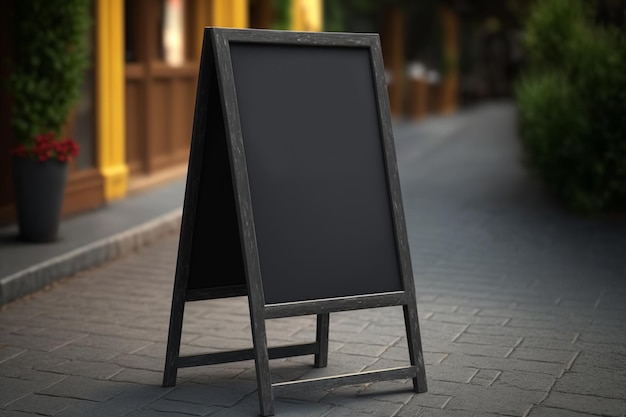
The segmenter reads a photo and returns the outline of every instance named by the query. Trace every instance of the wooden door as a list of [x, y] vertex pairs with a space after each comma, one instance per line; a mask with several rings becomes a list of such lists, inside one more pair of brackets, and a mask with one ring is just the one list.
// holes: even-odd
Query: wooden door
[[190, 141], [197, 80], [198, 62], [188, 58], [192, 55], [186, 51], [181, 62], [169, 59], [164, 45], [165, 29], [172, 14], [182, 13], [183, 19], [190, 17], [191, 1], [177, 0], [125, 0], [125, 22], [126, 41], [125, 62], [126, 152], [126, 159], [132, 177], [151, 175], [163, 170], [181, 165], [187, 162]]

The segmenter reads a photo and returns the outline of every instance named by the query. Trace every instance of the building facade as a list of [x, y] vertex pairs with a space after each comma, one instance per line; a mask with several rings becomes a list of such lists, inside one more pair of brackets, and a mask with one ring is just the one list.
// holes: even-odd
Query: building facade
[[[65, 215], [82, 212], [100, 207], [106, 203], [184, 175], [187, 165], [203, 30], [207, 26], [247, 28], [274, 28], [279, 15], [288, 16], [286, 29], [322, 31], [322, 0], [291, 0], [284, 2], [269, 0], [92, 0], [92, 30], [87, 36], [92, 48], [91, 65], [85, 74], [81, 97], [65, 128], [65, 133], [79, 142], [81, 149], [79, 157], [71, 163], [66, 189], [63, 211]], [[9, 150], [13, 142], [11, 124], [11, 99], [3, 92], [0, 98], [0, 226], [14, 222], [16, 217]], [[8, 56], [19, 47], [19, 39], [11, 39], [12, 5], [21, 0], [8, 0], [0, 17], [0, 55]], [[3, 65], [0, 76], [4, 81], [9, 75], [11, 69]], [[284, 9], [277, 10], [277, 3]]]

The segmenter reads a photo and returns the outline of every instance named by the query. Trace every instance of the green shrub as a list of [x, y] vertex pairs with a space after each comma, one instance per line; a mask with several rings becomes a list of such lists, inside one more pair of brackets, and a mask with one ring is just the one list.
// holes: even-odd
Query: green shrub
[[[626, 40], [624, 34], [592, 26], [579, 0], [541, 0], [529, 19], [525, 34], [530, 63], [527, 73], [516, 86], [516, 96], [520, 118], [521, 132], [526, 161], [569, 208], [589, 212], [626, 210]], [[542, 44], [541, 40], [550, 27], [550, 21], [555, 27], [555, 36]]]
[[79, 95], [84, 70], [88, 63], [86, 40], [86, 31], [90, 25], [88, 0], [22, 0], [15, 3], [15, 28], [16, 50], [12, 65], [12, 74], [9, 80], [9, 92], [13, 100], [13, 125], [17, 143], [31, 145], [38, 133], [52, 132], [58, 133], [66, 122], [69, 114]]
[[569, 41], [578, 35], [584, 26], [585, 12], [583, 6], [579, 0], [551, 0], [545, 1], [541, 0], [537, 2], [528, 19], [523, 36], [529, 60], [534, 68], [543, 68], [560, 65], [567, 58]]

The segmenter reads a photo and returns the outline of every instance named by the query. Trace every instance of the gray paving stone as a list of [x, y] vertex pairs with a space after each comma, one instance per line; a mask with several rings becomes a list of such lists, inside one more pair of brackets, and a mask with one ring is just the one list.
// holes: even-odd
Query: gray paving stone
[[[456, 310], [454, 314], [444, 313], [436, 313], [429, 317], [428, 320], [439, 322], [447, 323], [470, 324], [499, 325], [504, 325], [506, 318], [483, 316], [475, 316], [471, 314], [463, 313], [464, 308], [460, 310]], [[479, 309], [471, 309], [471, 312], [480, 311]]]
[[[337, 369], [317, 369], [312, 367], [312, 361], [300, 361], [293, 359], [283, 359], [274, 361], [270, 365], [270, 369], [272, 380], [276, 382], [289, 381], [299, 379], [313, 378], [324, 375], [330, 375], [338, 371]], [[251, 364], [251, 368], [245, 373], [250, 376], [254, 375], [254, 378], [249, 378], [256, 380], [256, 374], [253, 363]]]
[[444, 364], [438, 364], [427, 367], [426, 371], [428, 377], [436, 380], [452, 382], [467, 383], [478, 373], [479, 369], [459, 366], [448, 366]]
[[[401, 409], [402, 404], [374, 399], [369, 399], [365, 400], [360, 397], [353, 397], [344, 394], [341, 395], [324, 398], [324, 403], [328, 403], [372, 416], [393, 416]], [[339, 393], [344, 392], [339, 389], [338, 388]], [[380, 398], [384, 398], [383, 394]]]
[[512, 348], [520, 344], [523, 339], [520, 337], [503, 335], [485, 334], [470, 334], [464, 333], [454, 340], [455, 342], [471, 344], [494, 346], [500, 346], [505, 347]]
[[585, 331], [580, 334], [579, 340], [585, 342], [594, 343], [615, 344], [619, 344], [623, 343], [623, 335], [618, 331], [608, 331], [604, 332], [598, 331]]
[[11, 333], [21, 335], [29, 335], [49, 338], [62, 341], [63, 342], [69, 342], [77, 340], [88, 335], [85, 333], [77, 332], [69, 330], [52, 327], [24, 327]]
[[[109, 349], [121, 353], [129, 353], [151, 345], [152, 342], [144, 340], [137, 340], [132, 338], [118, 337], [108, 335], [100, 333], [101, 334], [92, 334], [84, 338], [79, 339], [73, 342], [72, 345], [82, 346], [86, 346], [104, 349]], [[101, 326], [92, 326], [92, 330], [95, 331]]]
[[413, 398], [416, 396], [413, 387], [412, 380], [391, 380], [389, 381], [383, 381], [366, 384], [358, 393], [359, 397], [366, 399], [374, 399], [380, 401], [386, 401], [404, 405]]
[[131, 355], [121, 354], [111, 359], [109, 362], [123, 368], [146, 370], [158, 372], [163, 372], [165, 360], [164, 355], [162, 359], [139, 355]]
[[303, 389], [292, 392], [275, 395], [275, 399], [289, 401], [299, 401], [307, 403], [316, 403], [323, 402], [324, 398], [329, 395], [329, 391], [320, 389], [313, 389], [307, 390]]
[[7, 372], [2, 372], [2, 376], [9, 378], [35, 382], [41, 386], [49, 386], [54, 384], [68, 377], [65, 375], [27, 369], [10, 368], [5, 371]]
[[499, 414], [480, 412], [474, 412], [462, 410], [453, 410], [447, 409], [443, 410], [433, 409], [424, 409], [417, 417], [502, 417], [505, 415]]
[[579, 413], [587, 413], [605, 416], [618, 417], [622, 417], [626, 411], [626, 400], [606, 398], [588, 395], [584, 395], [558, 392], [552, 391], [542, 403], [543, 406], [573, 411]]
[[[626, 401], [626, 369], [622, 368], [617, 368], [610, 370], [589, 369], [585, 372], [565, 372], [562, 377], [557, 380], [554, 386], [554, 391], [559, 392], [592, 396], [604, 398], [620, 399]], [[626, 409], [623, 410], [626, 414]]]
[[532, 372], [541, 373], [557, 377], [562, 371], [564, 367], [560, 364], [555, 364], [547, 362], [532, 361], [509, 358], [503, 359], [488, 357], [473, 356], [453, 353], [451, 353], [442, 363], [448, 366], [464, 366], [485, 369], [501, 370], [506, 369], [517, 371]]
[[[408, 347], [405, 338], [394, 345], [387, 348], [383, 351], [380, 357], [387, 359], [405, 361], [409, 361]], [[433, 353], [427, 352], [429, 353], [424, 353], [426, 363], [435, 363], [439, 361], [442, 355], [442, 354]]]
[[40, 336], [15, 334], [11, 333], [12, 334], [4, 334], [0, 335], [0, 344], [13, 346], [14, 347], [30, 350], [34, 350], [50, 352], [63, 346], [70, 342], [53, 338]]
[[324, 416], [333, 408], [327, 404], [321, 403], [309, 403], [292, 400], [278, 400], [274, 402], [277, 415], [292, 417], [309, 417]]
[[9, 378], [0, 376], [0, 385], [3, 389], [0, 392], [0, 407], [4, 408], [16, 401], [42, 388], [46, 388], [49, 384], [36, 381], [25, 380], [17, 378]]
[[566, 328], [570, 330], [579, 331], [583, 329], [587, 329], [594, 321], [590, 318], [575, 318], [570, 316], [566, 319], [550, 317], [538, 316], [537, 319], [528, 319], [515, 317], [506, 323], [506, 327], [516, 328], [514, 327], [542, 329]]
[[35, 394], [30, 394], [10, 404], [6, 409], [17, 411], [29, 412], [41, 415], [56, 415], [71, 407], [84, 402], [85, 401], [72, 398], [50, 396]]
[[[228, 380], [239, 377], [245, 379], [245, 372], [254, 370], [254, 365], [253, 361], [243, 361], [245, 362], [231, 363], [220, 365], [214, 365], [203, 367], [188, 368], [180, 369], [178, 373], [179, 378], [183, 378], [195, 382], [202, 384], [206, 383], [217, 382], [224, 380]], [[248, 379], [256, 380], [256, 375], [254, 374]]]
[[344, 345], [348, 345], [352, 343], [360, 343], [381, 346], [389, 346], [394, 344], [398, 340], [398, 336], [393, 336], [382, 334], [375, 335], [371, 333], [367, 333], [363, 332], [359, 333], [342, 333], [334, 332], [329, 335], [335, 341], [342, 342]]
[[41, 416], [41, 414], [23, 412], [21, 411], [17, 411], [3, 410], [3, 412], [2, 416], [5, 417], [34, 417]]
[[481, 369], [473, 375], [469, 382], [473, 385], [485, 386], [489, 386], [493, 384], [502, 373], [502, 371]]
[[[407, 361], [401, 361], [385, 359], [379, 359], [370, 365], [369, 365], [362, 369], [366, 371], [372, 370], [376, 370], [392, 368], [409, 366], [411, 364]], [[404, 382], [408, 381], [408, 379], [401, 379], [396, 381]]]
[[136, 383], [139, 384], [157, 386], [162, 383], [163, 376], [163, 372], [158, 372], [146, 370], [138, 369], [124, 369], [119, 372], [113, 375], [109, 380], [115, 381]]
[[[432, 322], [427, 320], [421, 323], [421, 331], [426, 332], [430, 332], [437, 337], [437, 340], [448, 341], [452, 341], [458, 339], [459, 336], [463, 334], [468, 327], [468, 325], [462, 324], [444, 323], [440, 323]], [[425, 346], [428, 342], [427, 338], [424, 342]]]
[[377, 345], [358, 343], [345, 343], [338, 351], [345, 354], [352, 354], [366, 356], [376, 357], [380, 357], [385, 351], [388, 347]]
[[[6, 358], [4, 361], [0, 362], [0, 371], [5, 369], [7, 370], [16, 369], [31, 369], [35, 364], [50, 363], [56, 364], [65, 361], [65, 359], [59, 358], [51, 353], [43, 351], [27, 350], [23, 348], [17, 348], [19, 347], [4, 345], [8, 348], [12, 348], [9, 351], [14, 353]], [[0, 372], [1, 376], [4, 372]], [[20, 352], [17, 354], [14, 352]]]
[[36, 369], [39, 370], [66, 375], [82, 376], [94, 379], [106, 380], [117, 374], [123, 370], [121, 367], [111, 363], [97, 362], [91, 362], [75, 360], [69, 360], [59, 364], [51, 366], [37, 366]]
[[[446, 313], [453, 313], [458, 307], [458, 305], [445, 303], [440, 300], [436, 300], [437, 303], [431, 302], [422, 302], [418, 303], [418, 310], [421, 314], [421, 317], [426, 317], [430, 313], [435, 313], [439, 312]], [[420, 299], [418, 295], [418, 300]]]
[[[445, 405], [445, 409], [456, 410], [464, 410], [472, 412], [499, 414], [514, 416], [524, 416], [527, 411], [535, 404], [539, 403], [545, 395], [544, 393], [508, 387], [496, 386], [485, 387], [468, 384], [455, 384], [438, 381], [431, 385], [434, 394], [446, 392], [454, 392], [449, 402]], [[506, 399], [505, 401], [497, 400], [498, 399]]]
[[517, 370], [507, 370], [502, 371], [493, 383], [494, 386], [504, 386], [522, 389], [525, 390], [547, 392], [552, 388], [556, 380], [554, 376], [547, 374], [532, 372], [528, 372]]
[[55, 356], [66, 359], [83, 361], [94, 362], [105, 362], [118, 355], [120, 352], [116, 350], [87, 346], [81, 346], [73, 344], [69, 344], [59, 348], [54, 351]]
[[215, 407], [181, 401], [178, 401], [166, 399], [162, 399], [154, 402], [145, 407], [148, 410], [153, 411], [151, 410], [167, 413], [178, 413], [187, 415], [204, 416], [220, 409]]
[[520, 347], [529, 348], [547, 349], [556, 350], [568, 351], [575, 352], [581, 350], [580, 344], [569, 341], [555, 340], [548, 338], [525, 337], [521, 343], [520, 342]]
[[[333, 318], [333, 321], [331, 321], [330, 326], [333, 332], [342, 333], [348, 332], [349, 333], [360, 333], [366, 328], [373, 325], [366, 322], [357, 321], [348, 319], [344, 319], [340, 321]], [[376, 329], [375, 331], [386, 329], [383, 326], [383, 329]]]
[[215, 385], [202, 385], [194, 383], [180, 384], [173, 390], [165, 395], [164, 399], [175, 401], [179, 401], [209, 406], [214, 405], [224, 407], [232, 407], [249, 394], [249, 392], [239, 390], [231, 388], [227, 388]]
[[556, 363], [567, 364], [574, 359], [578, 355], [579, 351], [574, 351], [550, 349], [532, 348], [519, 346], [514, 349], [509, 357], [519, 359]]
[[[541, 406], [533, 407], [527, 417], [588, 417], [592, 415], [592, 414], [576, 412], [571, 410], [549, 407]], [[599, 414], [593, 414], [594, 416]]]
[[119, 382], [104, 381], [85, 378], [77, 376], [69, 376], [61, 381], [45, 389], [38, 390], [37, 393], [44, 395], [80, 399], [92, 401], [107, 401], [128, 388], [127, 384]]
[[626, 348], [624, 345], [610, 344], [594, 345], [581, 343], [580, 346], [581, 350], [579, 355], [575, 359], [571, 367], [572, 371], [583, 372], [598, 368], [602, 370], [626, 370]]
[[[381, 392], [376, 396], [370, 396], [372, 392], [366, 393], [367, 384], [354, 385], [344, 386], [335, 389], [323, 398], [323, 403], [350, 409], [358, 412], [376, 416], [383, 415], [393, 415], [402, 407], [402, 403], [395, 401], [384, 401], [385, 394]], [[387, 393], [390, 395], [396, 395], [398, 389], [397, 384]], [[388, 399], [398, 399], [396, 397]]]
[[446, 352], [446, 355], [453, 352], [467, 355], [492, 357], [497, 358], [504, 358], [508, 357], [514, 348], [506, 346], [466, 343], [462, 343], [458, 341], [452, 342], [439, 342], [436, 350]]
[[252, 348], [252, 340], [249, 332], [245, 332], [245, 336], [238, 338], [236, 331], [231, 337], [226, 337], [225, 333], [219, 336], [201, 336], [188, 343], [191, 347], [199, 347], [212, 349], [216, 351], [243, 349]]
[[404, 415], [410, 410], [420, 409], [425, 408], [433, 408], [440, 409], [444, 408], [447, 403], [451, 400], [452, 396], [452, 392], [445, 394], [436, 394], [431, 392], [427, 392], [413, 397], [407, 403], [400, 414]]
[[[324, 417], [369, 417], [373, 414], [359, 411], [349, 408], [336, 406], [331, 409], [329, 413], [324, 415]], [[400, 414], [395, 414], [398, 415]]]
[[93, 417], [99, 417], [122, 416], [134, 411], [139, 410], [162, 397], [172, 388], [148, 387], [131, 384], [127, 384], [121, 392], [108, 400], [104, 402], [94, 402], [73, 406], [65, 410], [58, 415], [62, 417], [82, 417], [86, 416]]
[[568, 341], [572, 340], [576, 332], [559, 330], [558, 325], [551, 329], [535, 328], [519, 328], [504, 326], [489, 326], [473, 324], [467, 328], [466, 332], [472, 334], [489, 335], [515, 337], [519, 338], [532, 337], [544, 338], [554, 340], [559, 340]]
[[150, 410], [139, 410], [137, 411], [133, 411], [125, 416], [130, 417], [188, 417], [195, 414], [191, 414], [184, 412], [164, 411]]
[[26, 350], [22, 348], [11, 346], [4, 345], [0, 345], [0, 364], [6, 361], [16, 357], [21, 354], [26, 352]]

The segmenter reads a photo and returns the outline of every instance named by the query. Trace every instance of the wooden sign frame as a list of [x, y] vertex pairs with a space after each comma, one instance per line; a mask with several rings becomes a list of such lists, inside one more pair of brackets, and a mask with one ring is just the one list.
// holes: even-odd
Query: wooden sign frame
[[[304, 387], [331, 388], [335, 386], [385, 380], [412, 378], [414, 392], [426, 392], [426, 382], [412, 269], [393, 140], [392, 127], [379, 37], [375, 34], [359, 34], [279, 31], [249, 29], [205, 28], [196, 101], [192, 139], [170, 320], [163, 386], [175, 386], [178, 368], [198, 366], [254, 359], [256, 371], [261, 416], [274, 415], [274, 393]], [[231, 53], [231, 44], [268, 45], [281, 45], [330, 48], [361, 48], [369, 52], [385, 177], [401, 286], [401, 290], [304, 300], [298, 300], [268, 304], [264, 292], [251, 191]], [[410, 366], [311, 379], [271, 383], [269, 359], [313, 354], [315, 367], [326, 367], [328, 355], [329, 314], [333, 312], [384, 307], [402, 305], [407, 336]], [[179, 356], [185, 302], [244, 295], [248, 296], [252, 333], [253, 348], [241, 350], [190, 356]], [[197, 283], [199, 274], [218, 273], [207, 264], [206, 271], [194, 271], [194, 246], [207, 223], [200, 224], [198, 206], [216, 184], [229, 189], [214, 197], [216, 205], [224, 195], [232, 200], [220, 213], [232, 215], [231, 222], [213, 219], [228, 225], [212, 232], [217, 240], [224, 236], [239, 245], [240, 250], [233, 250], [231, 263], [238, 278], [205, 286]], [[269, 319], [303, 315], [317, 315], [316, 341], [311, 343], [268, 348], [265, 321]], [[221, 181], [212, 179], [221, 175]]]

